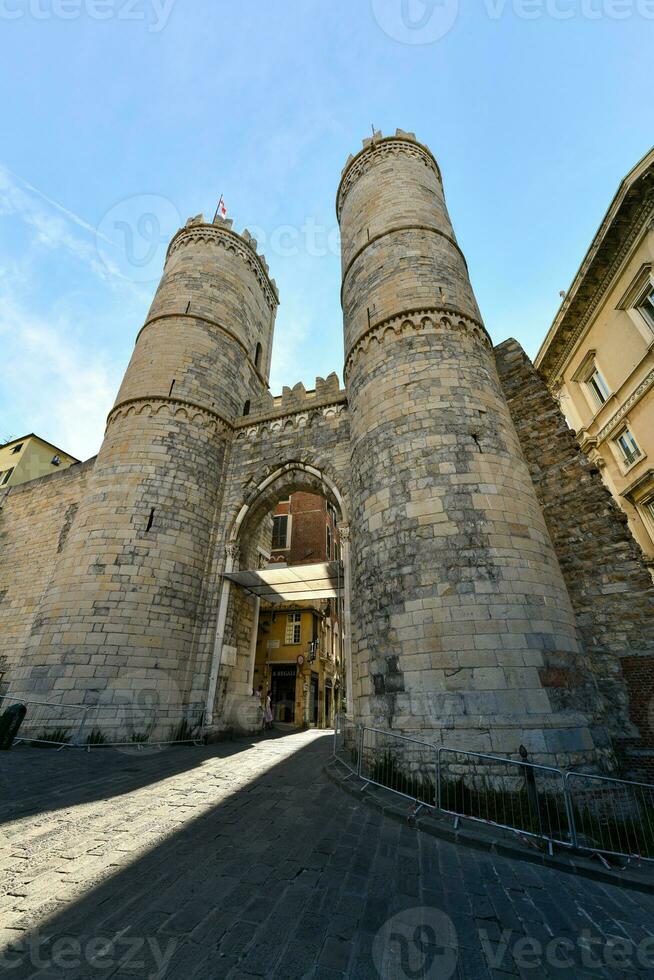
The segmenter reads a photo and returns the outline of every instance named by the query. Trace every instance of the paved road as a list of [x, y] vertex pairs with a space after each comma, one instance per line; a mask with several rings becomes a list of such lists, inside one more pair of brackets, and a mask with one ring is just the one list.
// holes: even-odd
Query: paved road
[[355, 978], [505, 980], [509, 977], [654, 977], [654, 898], [442, 842], [383, 817], [330, 783], [321, 772], [331, 746], [327, 735], [309, 732], [198, 749], [180, 748], [152, 754], [100, 750], [90, 754], [23, 749], [0, 754], [0, 944], [5, 949], [0, 965], [2, 978], [166, 977], [174, 980], [263, 977], [332, 979]]

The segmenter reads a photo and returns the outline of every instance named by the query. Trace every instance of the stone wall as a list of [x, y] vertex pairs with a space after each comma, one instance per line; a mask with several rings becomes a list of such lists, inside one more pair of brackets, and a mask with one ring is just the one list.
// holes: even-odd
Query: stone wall
[[554, 697], [544, 678], [560, 661], [584, 680], [589, 674], [578, 644], [572, 607], [496, 373], [493, 354], [447, 211], [438, 168], [429, 151], [407, 133], [373, 138], [346, 168], [337, 201], [343, 237], [343, 298], [347, 393], [351, 416], [353, 597], [355, 611], [354, 658], [360, 679], [358, 710], [365, 721], [464, 749], [514, 754], [523, 743], [538, 761], [566, 764], [593, 762], [609, 747], [592, 720], [594, 705], [582, 682], [571, 687], [566, 698]]
[[[346, 581], [342, 627], [355, 717], [454, 747], [515, 755], [523, 743], [536, 761], [570, 764], [596, 763], [610, 754], [607, 726], [634, 760], [652, 734], [649, 698], [654, 657], [654, 590], [617, 508], [575, 443], [544, 385], [514, 341], [492, 351], [447, 211], [439, 168], [431, 152], [408, 133], [392, 137], [376, 136], [345, 166], [336, 204], [343, 235], [344, 391], [333, 373], [308, 392], [300, 383], [274, 398], [266, 388], [278, 291], [250, 235], [235, 235], [229, 223], [192, 219], [171, 241], [161, 284], [137, 341], [96, 461], [1, 495], [2, 562], [0, 566], [0, 655], [9, 663], [14, 685], [36, 695], [89, 704], [162, 688], [184, 702], [207, 704], [211, 724], [219, 728], [253, 715], [249, 682], [256, 603], [226, 577], [231, 571], [256, 567], [271, 538], [269, 515], [280, 498], [296, 491], [320, 493], [337, 507]], [[625, 676], [632, 689], [630, 718]]]
[[[225, 490], [220, 511], [217, 515], [205, 584], [199, 628], [192, 654], [188, 659], [189, 682], [197, 698], [205, 692], [215, 647], [217, 607], [228, 550], [234, 555], [234, 569], [258, 568], [258, 547], [270, 548], [270, 525], [263, 523], [279, 500], [301, 490], [324, 495], [334, 503], [342, 520], [350, 519], [329, 487], [334, 486], [347, 507], [350, 489], [349, 446], [349, 418], [345, 392], [328, 379], [329, 385], [317, 378], [316, 388], [306, 393], [301, 385], [286, 390], [283, 409], [280, 400], [267, 415], [259, 409], [252, 418], [242, 419], [236, 427], [225, 475]], [[251, 629], [253, 622], [253, 600], [234, 586], [230, 592], [224, 633], [217, 696], [218, 716], [222, 705], [227, 707], [232, 715], [240, 716], [239, 699], [249, 697], [248, 685]]]
[[260, 398], [267, 384], [255, 361], [259, 342], [263, 347], [262, 369], [267, 370], [277, 301], [276, 288], [251, 238], [234, 234], [227, 222], [209, 226], [198, 218], [175, 234], [168, 251], [163, 276], [107, 423], [105, 437], [65, 553], [59, 556], [41, 600], [39, 621], [26, 645], [18, 679], [26, 690], [41, 697], [58, 688], [69, 702], [112, 704], [151, 689], [166, 691], [167, 700], [193, 700], [188, 668], [201, 625], [198, 621], [216, 517], [220, 510], [231, 443], [247, 402]]
[[87, 491], [95, 460], [91, 459], [86, 462], [0, 493], [0, 683], [4, 674], [7, 681], [11, 673], [11, 688], [19, 693], [16, 675], [20, 667], [31, 631], [38, 626], [37, 611], [55, 569], [57, 559], [64, 551], [82, 499]]
[[[496, 358], [502, 385], [562, 569], [575, 613], [580, 637], [604, 700], [602, 707], [603, 720], [622, 749], [626, 765], [632, 769], [643, 764], [643, 744], [653, 745], [651, 717], [654, 677], [654, 588], [639, 548], [628, 530], [627, 519], [603, 484], [599, 472], [582, 451], [546, 385], [516, 340], [509, 340], [495, 348]], [[563, 691], [566, 679], [555, 670], [544, 679], [549, 686]], [[647, 690], [651, 701], [645, 704]]]

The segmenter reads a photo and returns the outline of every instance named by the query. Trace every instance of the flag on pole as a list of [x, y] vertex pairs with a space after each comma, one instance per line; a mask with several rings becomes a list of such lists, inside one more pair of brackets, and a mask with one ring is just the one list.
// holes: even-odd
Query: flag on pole
[[214, 218], [214, 222], [217, 216], [224, 220], [226, 217], [228, 212], [225, 204], [223, 196], [221, 195], [216, 211]]

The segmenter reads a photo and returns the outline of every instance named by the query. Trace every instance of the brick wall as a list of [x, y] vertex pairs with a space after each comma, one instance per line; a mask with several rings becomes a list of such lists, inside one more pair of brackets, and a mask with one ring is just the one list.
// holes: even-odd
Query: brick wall
[[294, 564], [313, 563], [333, 559], [334, 551], [327, 557], [327, 526], [331, 528], [332, 550], [338, 533], [333, 518], [328, 512], [326, 499], [320, 495], [303, 492], [292, 494], [290, 501], [280, 503], [275, 509], [275, 515], [289, 515], [291, 520], [290, 535], [290, 547], [286, 550], [273, 551], [271, 560]]

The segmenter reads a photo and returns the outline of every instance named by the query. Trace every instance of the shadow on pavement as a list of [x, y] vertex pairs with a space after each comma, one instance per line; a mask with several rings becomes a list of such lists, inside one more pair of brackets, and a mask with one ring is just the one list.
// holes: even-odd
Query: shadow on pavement
[[265, 735], [226, 741], [210, 746], [179, 745], [154, 748], [127, 746], [121, 749], [95, 748], [90, 751], [67, 747], [59, 751], [53, 748], [16, 746], [9, 752], [0, 752], [0, 824], [44, 812], [60, 810], [79, 804], [119, 796], [201, 766], [219, 752], [221, 758], [228, 758], [249, 750], [252, 746], [265, 739], [286, 737], [287, 733], [274, 732]]
[[[404, 829], [395, 824], [382, 828], [383, 817], [352, 801], [326, 781], [321, 771], [331, 749], [331, 738], [317, 734], [291, 755], [274, 763], [274, 752], [288, 752], [288, 736], [276, 735], [258, 745], [220, 746], [198, 750], [202, 773], [183, 759], [191, 750], [151, 771], [144, 759], [142, 773], [133, 775], [135, 788], [153, 782], [153, 810], [157, 796], [156, 781], [185, 770], [190, 791], [213, 790], [229, 766], [248, 765], [248, 752], [272, 754], [270, 766], [197, 817], [190, 817], [181, 798], [179, 827], [164, 840], [138, 854], [134, 861], [40, 922], [35, 909], [12, 923], [12, 930], [28, 927], [27, 933], [15, 933], [23, 952], [8, 952], [0, 963], [3, 977], [75, 978], [145, 976], [221, 978], [233, 974], [301, 977], [322, 958], [321, 970], [344, 972], [350, 955], [354, 928], [370, 901], [366, 876], [381, 839], [395, 852]], [[378, 896], [372, 900], [375, 923], [383, 923], [390, 898], [387, 882], [379, 882]], [[94, 800], [118, 796], [97, 785], [93, 789]], [[62, 804], [57, 799], [43, 807], [53, 809]], [[61, 860], [53, 866], [59, 874], [66, 862]], [[131, 792], [127, 784], [121, 784], [120, 795]], [[85, 802], [78, 789], [70, 797]]]

